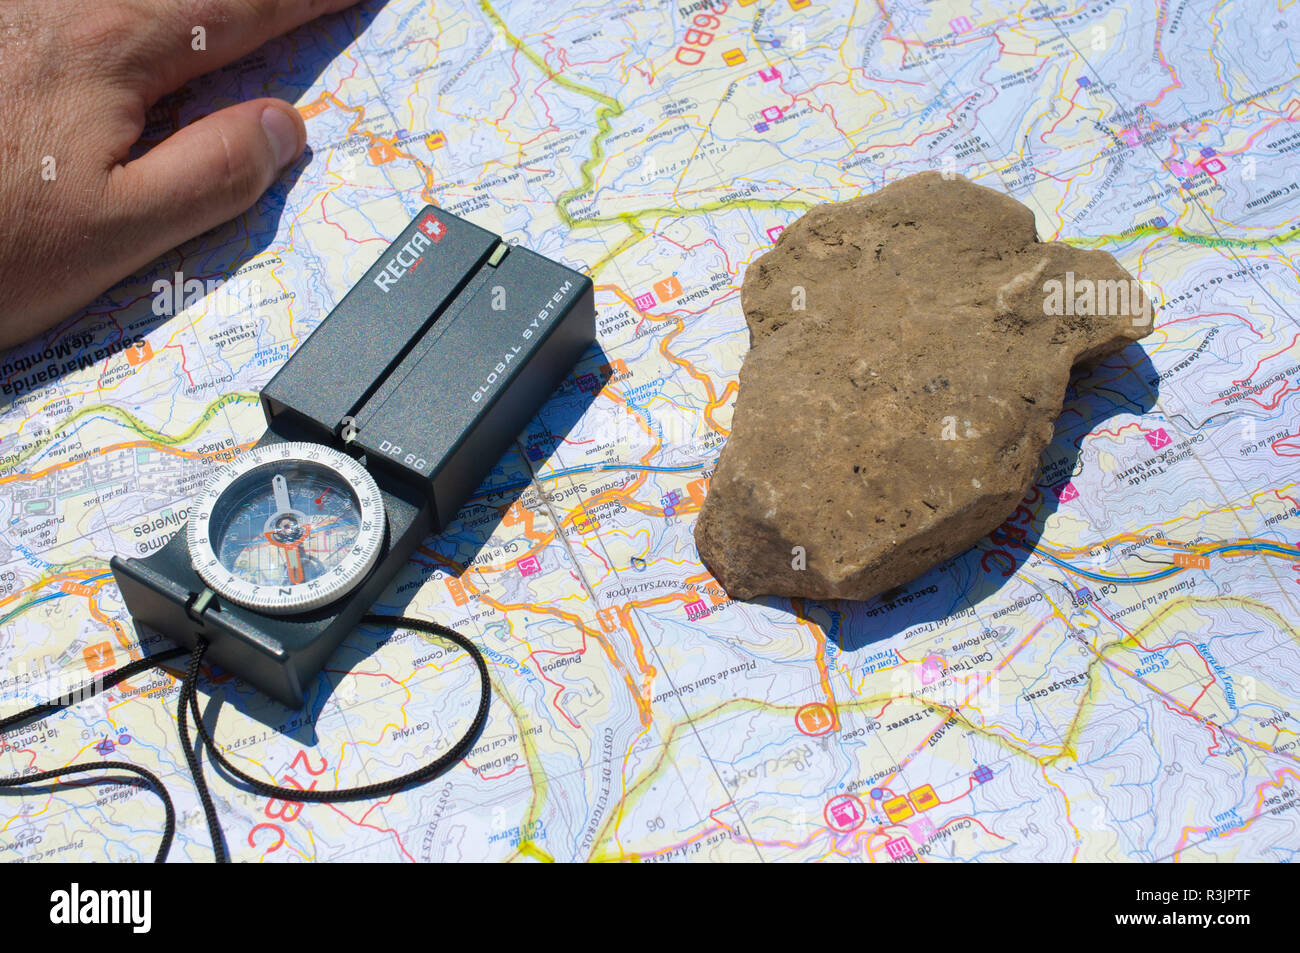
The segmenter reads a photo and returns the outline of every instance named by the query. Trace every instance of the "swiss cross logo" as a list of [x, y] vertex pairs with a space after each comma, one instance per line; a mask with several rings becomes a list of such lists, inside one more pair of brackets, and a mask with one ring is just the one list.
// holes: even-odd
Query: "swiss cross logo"
[[421, 222], [419, 227], [422, 232], [435, 242], [439, 242], [446, 232], [446, 226], [431, 214], [425, 216]]

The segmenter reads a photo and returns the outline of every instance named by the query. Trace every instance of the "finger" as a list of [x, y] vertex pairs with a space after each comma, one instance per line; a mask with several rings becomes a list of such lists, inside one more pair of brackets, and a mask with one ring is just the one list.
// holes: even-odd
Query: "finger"
[[108, 197], [119, 240], [114, 247], [130, 249], [121, 270], [124, 274], [135, 270], [191, 238], [237, 216], [250, 208], [272, 182], [299, 157], [306, 143], [305, 124], [295, 108], [279, 99], [260, 99], [225, 108], [183, 128], [139, 158], [111, 172]]
[[359, 0], [166, 0], [162, 3], [150, 2], [148, 15], [155, 25], [149, 29], [141, 31], [133, 52], [151, 98], [172, 90], [187, 80], [220, 67], [249, 53], [266, 42], [322, 15], [340, 11], [356, 4]]

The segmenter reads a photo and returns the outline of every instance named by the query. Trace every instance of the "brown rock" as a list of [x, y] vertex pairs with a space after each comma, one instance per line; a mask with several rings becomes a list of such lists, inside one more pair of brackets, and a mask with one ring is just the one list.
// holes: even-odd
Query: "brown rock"
[[[922, 172], [855, 200], [815, 207], [782, 233], [775, 247], [750, 266], [741, 294], [753, 346], [743, 366], [732, 432], [722, 453], [695, 531], [699, 555], [731, 596], [746, 599], [762, 594], [864, 600], [904, 583], [971, 546], [1005, 519], [1028, 490], [1059, 415], [1072, 366], [1099, 360], [1151, 332], [1148, 300], [1110, 254], [1036, 240], [1033, 212], [1010, 197], [957, 177]], [[800, 570], [797, 547], [804, 547], [807, 567]], [[1073, 290], [1076, 309], [1063, 299]]]

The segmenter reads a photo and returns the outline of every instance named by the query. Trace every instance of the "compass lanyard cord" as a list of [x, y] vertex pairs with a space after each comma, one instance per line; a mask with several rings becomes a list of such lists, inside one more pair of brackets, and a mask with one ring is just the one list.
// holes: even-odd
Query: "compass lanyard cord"
[[[222, 770], [256, 793], [287, 802], [326, 803], [376, 799], [437, 777], [455, 764], [469, 751], [485, 723], [491, 696], [489, 673], [482, 653], [468, 638], [439, 623], [397, 615], [369, 614], [360, 623], [410, 629], [445, 638], [461, 647], [473, 658], [480, 677], [480, 700], [471, 724], [455, 744], [433, 762], [397, 778], [356, 787], [326, 790], [278, 787], [252, 777], [232, 765], [214, 739], [215, 719], [210, 730], [201, 718], [196, 689], [200, 667], [209, 645], [201, 637], [190, 655], [178, 700], [177, 723], [183, 749], [204, 813], [216, 862], [229, 862], [217, 811], [198, 758], [197, 744], [188, 727], [192, 716], [201, 742]], [[7, 788], [38, 783], [66, 775], [105, 770], [124, 771], [140, 776], [162, 799], [165, 812], [164, 831], [154, 862], [161, 863], [167, 858], [175, 831], [175, 811], [165, 786], [158, 777], [144, 768], [124, 762], [84, 762], [40, 773], [0, 779], [0, 795]], [[106, 678], [89, 693], [72, 693], [0, 720], [0, 735], [14, 726], [43, 718], [149, 669], [186, 654], [186, 649], [176, 648], [131, 663]], [[138, 783], [118, 776], [98, 779], [118, 783]]]
[[453, 746], [432, 762], [397, 778], [356, 787], [324, 790], [279, 787], [250, 776], [231, 763], [214, 739], [215, 719], [210, 730], [202, 719], [195, 689], [200, 665], [209, 644], [200, 638], [191, 654], [178, 705], [178, 728], [208, 825], [215, 857], [218, 862], [228, 862], [218, 819], [188, 726], [187, 710], [208, 753], [222, 770], [240, 781], [244, 787], [264, 796], [288, 802], [328, 803], [374, 799], [395, 793], [409, 786], [428, 781], [446, 771], [469, 751], [485, 723], [490, 701], [490, 677], [483, 654], [468, 638], [439, 623], [400, 616], [373, 614], [361, 618], [361, 623], [412, 629], [445, 638], [461, 647], [473, 658], [479, 673], [481, 688], [479, 704], [470, 726]]
[[[125, 772], [136, 775], [161, 798], [165, 813], [163, 833], [153, 862], [162, 864], [168, 855], [175, 831], [175, 810], [167, 789], [157, 776], [145, 768], [122, 761], [77, 762], [64, 767], [37, 773], [0, 778], [0, 794], [6, 789], [45, 782], [65, 776], [104, 771]], [[185, 648], [175, 648], [129, 663], [106, 677], [51, 701], [39, 704], [0, 720], [0, 735], [16, 727], [39, 720], [97, 694], [141, 673], [163, 665], [166, 661], [186, 655]], [[119, 783], [139, 784], [134, 779], [110, 775], [95, 780], [105, 783]]]

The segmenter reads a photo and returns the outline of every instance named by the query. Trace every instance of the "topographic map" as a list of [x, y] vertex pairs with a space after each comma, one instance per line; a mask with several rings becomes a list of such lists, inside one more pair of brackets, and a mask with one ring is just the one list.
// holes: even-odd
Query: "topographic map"
[[[427, 540], [375, 610], [436, 619], [469, 635], [489, 658], [495, 696], [487, 728], [464, 762], [433, 782], [374, 803], [302, 806], [258, 798], [208, 773], [237, 860], [599, 860], [1118, 861], [1291, 860], [1300, 844], [1300, 338], [1296, 251], [1300, 246], [1300, 6], [1278, 0], [1038, 1], [615, 0], [391, 0], [317, 22], [178, 92], [152, 111], [146, 138], [156, 142], [209, 110], [266, 93], [294, 101], [308, 122], [309, 155], [247, 215], [180, 248], [50, 333], [3, 356], [0, 402], [0, 655], [5, 713], [169, 644], [135, 628], [106, 567], [109, 554], [148, 554], [180, 527], [204, 478], [263, 433], [257, 391], [427, 201], [594, 277], [599, 340], [444, 534]], [[1155, 334], [1074, 381], [1035, 487], [1005, 525], [967, 553], [871, 603], [731, 602], [699, 562], [691, 532], [728, 427], [748, 338], [738, 293], [745, 270], [803, 210], [927, 169], [947, 170], [1008, 193], [1035, 210], [1040, 237], [1111, 251], [1157, 303]], [[414, 633], [359, 629], [326, 667], [304, 713], [286, 711], [219, 670], [200, 682], [204, 704], [222, 709], [218, 739], [246, 771], [280, 784], [325, 788], [383, 780], [430, 760], [464, 729], [476, 703], [476, 671], [463, 654]], [[175, 857], [206, 861], [212, 853], [175, 731], [176, 669], [140, 677], [4, 739], [5, 775], [113, 756], [156, 771], [178, 800]], [[0, 798], [0, 858], [148, 860], [156, 849], [162, 809], [144, 788], [61, 785]]]

